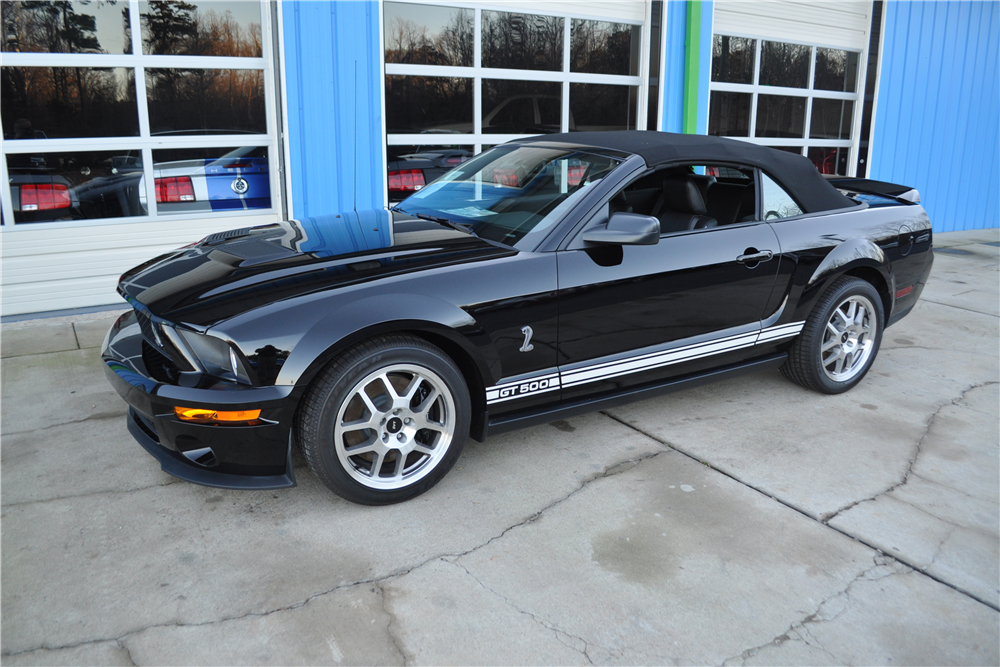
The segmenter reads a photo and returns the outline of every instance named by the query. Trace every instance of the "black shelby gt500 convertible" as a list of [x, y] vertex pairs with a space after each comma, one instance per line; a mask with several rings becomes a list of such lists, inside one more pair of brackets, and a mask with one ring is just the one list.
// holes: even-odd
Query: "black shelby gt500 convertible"
[[296, 440], [314, 473], [334, 492], [357, 503], [380, 504], [404, 501], [429, 489], [455, 464], [465, 439], [552, 420], [744, 372], [779, 366], [790, 380], [821, 393], [842, 393], [860, 381], [874, 362], [884, 329], [913, 309], [932, 267], [931, 226], [915, 192], [892, 184], [860, 180], [826, 181], [804, 157], [722, 138], [647, 132], [551, 134], [501, 145], [464, 163], [387, 211], [349, 212], [218, 233], [123, 274], [118, 290], [133, 307], [110, 330], [102, 351], [109, 379], [129, 405], [128, 429], [167, 472], [192, 482], [228, 488], [275, 488], [295, 485], [290, 450]]

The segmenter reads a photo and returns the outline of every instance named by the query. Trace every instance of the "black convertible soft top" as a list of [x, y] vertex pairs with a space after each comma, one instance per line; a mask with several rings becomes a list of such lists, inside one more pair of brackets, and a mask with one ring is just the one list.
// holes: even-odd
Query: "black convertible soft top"
[[702, 135], [679, 134], [651, 131], [613, 131], [609, 132], [577, 132], [542, 135], [518, 140], [510, 143], [549, 142], [615, 150], [641, 156], [649, 167], [675, 162], [711, 164], [721, 162], [731, 162], [760, 168], [781, 184], [807, 213], [854, 207], [857, 203], [842, 194], [819, 173], [810, 160], [799, 155], [728, 138]]

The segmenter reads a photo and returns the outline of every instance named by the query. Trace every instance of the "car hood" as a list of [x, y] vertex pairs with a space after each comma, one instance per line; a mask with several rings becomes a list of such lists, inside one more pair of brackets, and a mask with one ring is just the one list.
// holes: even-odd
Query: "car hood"
[[236, 229], [212, 235], [195, 244], [154, 259], [123, 274], [118, 290], [133, 306], [137, 302], [155, 316], [198, 329], [210, 327], [236, 315], [283, 299], [397, 275], [414, 273], [446, 265], [480, 261], [516, 254], [516, 250], [490, 242], [441, 224], [382, 209], [314, 217], [251, 228]]

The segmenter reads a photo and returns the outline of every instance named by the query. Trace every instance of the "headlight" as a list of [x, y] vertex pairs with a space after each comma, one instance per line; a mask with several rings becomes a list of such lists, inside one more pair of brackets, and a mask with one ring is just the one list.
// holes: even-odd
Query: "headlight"
[[206, 334], [201, 334], [190, 331], [185, 331], [178, 328], [177, 330], [193, 354], [198, 358], [205, 372], [213, 376], [245, 384], [252, 384], [249, 375], [240, 356], [234, 347], [222, 339]]

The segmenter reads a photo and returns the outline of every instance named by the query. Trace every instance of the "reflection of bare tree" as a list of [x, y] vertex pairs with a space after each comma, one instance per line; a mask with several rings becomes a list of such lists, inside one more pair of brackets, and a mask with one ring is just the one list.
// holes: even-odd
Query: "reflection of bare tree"
[[[265, 132], [263, 89], [263, 72], [253, 69], [151, 69], [146, 70], [152, 132], [159, 132], [182, 129], [233, 130], [256, 132]], [[147, 52], [247, 57], [259, 57], [262, 52], [261, 29], [258, 23], [242, 24], [228, 11], [220, 15], [213, 11], [198, 13], [195, 6], [184, 2], [153, 2], [149, 12], [143, 15], [143, 38]]]
[[[91, 4], [88, 0], [74, 2], [63, 0], [50, 1], [24, 0], [20, 2], [0, 2], [3, 27], [4, 50], [9, 51], [69, 53], [104, 53], [96, 34], [96, 16], [89, 14], [78, 14], [75, 8]], [[118, 0], [103, 0], [96, 5], [115, 5]]]
[[562, 69], [563, 29], [564, 18], [503, 12], [482, 11], [482, 63], [483, 67], [558, 71]]
[[261, 33], [260, 24], [255, 22], [241, 24], [228, 9], [221, 15], [212, 10], [202, 14], [196, 5], [180, 0], [150, 0], [147, 10], [141, 15], [144, 49], [147, 53], [165, 55], [195, 55], [257, 57], [262, 55]]
[[571, 71], [578, 72], [626, 75], [635, 73], [630, 71], [632, 62], [633, 26], [619, 23], [574, 19], [572, 24], [571, 41]]
[[134, 91], [134, 81], [130, 70], [97, 68], [3, 67], [0, 88], [3, 99], [3, 125], [6, 133], [10, 133], [14, 123], [20, 118], [29, 119], [34, 130], [43, 132], [47, 137], [129, 135], [138, 133]]
[[805, 45], [764, 41], [762, 45], [760, 80], [761, 85], [783, 86], [805, 88], [808, 84], [808, 76], [811, 54], [811, 48]]
[[753, 71], [756, 40], [752, 39], [722, 35], [715, 35], [713, 42], [712, 77], [713, 81], [750, 84], [753, 80]]
[[474, 15], [471, 10], [457, 9], [452, 12], [450, 20], [438, 34], [428, 35], [427, 27], [398, 16], [390, 19], [385, 32], [385, 62], [455, 66], [471, 66], [473, 62], [474, 40]]

